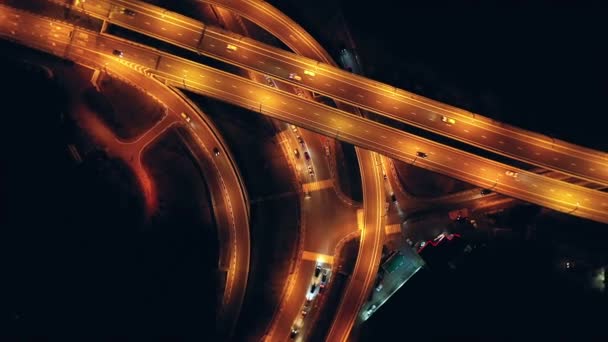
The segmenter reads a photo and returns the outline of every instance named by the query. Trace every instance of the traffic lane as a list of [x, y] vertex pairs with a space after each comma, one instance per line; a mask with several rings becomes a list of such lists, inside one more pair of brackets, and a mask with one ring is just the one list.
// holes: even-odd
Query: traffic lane
[[303, 154], [301, 158], [307, 166], [313, 166], [314, 173], [314, 177], [310, 177], [309, 182], [322, 181], [322, 180], [331, 179], [328, 163], [325, 158], [325, 154], [323, 145], [318, 134], [304, 129], [298, 129], [300, 135], [303, 139], [304, 143], [304, 148], [300, 143], [299, 147], [304, 155], [304, 152], [308, 152], [310, 160], [307, 161]]
[[305, 239], [303, 248], [307, 251], [329, 255], [334, 255], [336, 246], [340, 240], [349, 234], [358, 230], [356, 216], [357, 208], [347, 205], [338, 198], [334, 190], [330, 188], [327, 188], [322, 190], [311, 192], [312, 200], [305, 200], [303, 204], [303, 211], [307, 214]]
[[300, 259], [300, 263], [291, 291], [286, 292], [286, 297], [283, 302], [283, 305], [279, 314], [275, 316], [276, 320], [275, 329], [272, 334], [275, 339], [285, 341], [289, 340], [289, 335], [294, 324], [301, 314], [301, 309], [306, 299], [306, 295], [310, 289], [311, 282], [316, 262], [313, 261]]
[[[102, 0], [90, 0], [86, 2], [86, 6], [75, 6], [74, 9], [104, 20], [108, 20], [110, 23], [128, 28], [138, 32], [151, 35], [162, 40], [188, 47], [191, 46], [196, 47], [202, 33], [204, 25], [202, 23], [194, 24], [184, 20], [185, 17], [178, 19], [174, 17], [182, 17], [174, 13], [169, 13], [165, 10], [160, 10], [150, 9], [142, 3], [122, 3], [122, 6], [112, 6], [110, 2]], [[124, 8], [134, 11], [132, 15], [121, 9]], [[121, 4], [120, 0], [117, 3]]]
[[263, 2], [244, 0], [238, 2], [222, 0], [198, 0], [205, 3], [220, 6], [228, 9], [241, 16], [250, 20], [275, 36], [281, 38], [282, 42], [296, 53], [303, 56], [316, 60], [320, 60], [327, 63], [332, 64], [332, 58], [304, 29], [270, 4]]
[[[568, 197], [583, 198], [590, 196], [597, 198], [606, 198], [608, 194], [601, 193], [578, 186], [522, 171], [451, 148], [384, 126], [377, 124], [331, 108], [324, 108], [314, 103], [310, 103], [290, 94], [283, 94], [276, 90], [249, 83], [232, 75], [212, 70], [205, 72], [203, 67], [179, 61], [171, 69], [179, 69], [194, 66], [198, 72], [189, 73], [194, 76], [185, 82], [188, 87], [202, 89], [207, 93], [212, 92], [218, 97], [217, 89], [222, 91], [221, 99], [243, 103], [246, 108], [259, 110], [261, 104], [266, 114], [273, 115], [281, 113], [277, 118], [297, 124], [327, 135], [338, 135], [339, 139], [384, 153], [390, 157], [406, 161], [413, 161], [417, 151], [424, 151], [433, 158], [441, 160], [439, 164], [436, 159], [431, 165], [427, 160], [420, 158], [419, 165], [425, 165], [434, 171], [446, 173], [445, 166], [453, 168], [447, 174], [473, 183], [485, 187], [493, 186], [495, 179], [501, 179], [511, 187], [496, 187], [507, 194], [533, 203], [536, 199], [529, 196], [534, 194], [526, 189], [537, 188], [541, 185], [551, 184], [556, 189], [562, 189]], [[526, 175], [526, 180], [521, 182], [522, 178], [504, 177], [505, 172], [511, 170]], [[469, 172], [481, 173], [473, 177], [462, 174], [463, 165]], [[158, 71], [172, 78], [172, 70], [163, 71], [163, 62]], [[521, 190], [516, 192], [511, 190]]]
[[379, 265], [384, 234], [384, 202], [383, 181], [379, 156], [375, 154], [359, 155], [361, 163], [365, 162], [372, 166], [371, 170], [367, 169], [361, 169], [364, 190], [373, 190], [371, 194], [364, 193], [364, 197], [367, 201], [368, 210], [364, 214], [364, 227], [361, 232], [360, 248], [352, 275], [339, 306], [327, 339], [331, 341], [346, 341], [372, 285]]

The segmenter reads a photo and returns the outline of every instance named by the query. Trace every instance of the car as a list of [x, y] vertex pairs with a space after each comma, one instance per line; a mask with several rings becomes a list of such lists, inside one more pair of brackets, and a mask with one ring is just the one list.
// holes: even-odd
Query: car
[[271, 78], [267, 77], [266, 80], [268, 86], [274, 87], [275, 85], [274, 86], [274, 82]]
[[310, 160], [310, 156], [308, 152], [306, 150], [304, 153], [304, 156], [306, 160]]
[[418, 151], [417, 153], [416, 151], [416, 156], [422, 158], [427, 158], [428, 155], [424, 152], [422, 152]]
[[366, 310], [365, 315], [369, 317], [377, 307], [377, 305], [375, 304], [373, 305]]
[[312, 284], [310, 290], [311, 295], [313, 293], [314, 293], [317, 287], [317, 286], [316, 284]]
[[237, 46], [231, 44], [227, 44], [227, 50], [233, 51], [237, 51]]
[[322, 275], [321, 277], [320, 288], [321, 289], [325, 288], [326, 284], [327, 284], [328, 276], [327, 272], [325, 270]]
[[326, 156], [330, 156], [330, 149], [328, 145], [324, 145], [324, 148]]
[[511, 177], [516, 178], [518, 177], [518, 173], [510, 170], [507, 170], [505, 173], [506, 175]]
[[311, 176], [314, 176], [314, 171], [312, 167], [312, 166], [309, 165], [308, 167], [308, 171]]
[[303, 309], [301, 312], [302, 316], [306, 316], [308, 312], [308, 309]]
[[481, 195], [487, 195], [493, 192], [491, 191], [493, 190], [487, 189], [482, 189], [480, 192]]
[[220, 154], [220, 152], [218, 148], [216, 147], [214, 147], [213, 150], [213, 152], [215, 156], [219, 156]]
[[121, 50], [118, 50], [114, 49], [112, 53], [114, 55], [118, 57], [122, 58], [124, 54], [123, 53]]
[[308, 75], [312, 77], [313, 77], [317, 74], [313, 71], [309, 70], [305, 70], [304, 73], [304, 74]]
[[191, 118], [186, 114], [182, 112], [180, 115], [185, 121], [189, 123], [191, 120]]
[[297, 127], [294, 125], [290, 125], [290, 129], [291, 127], [292, 132], [297, 133]]
[[442, 121], [447, 124], [452, 125], [456, 123], [456, 120], [455, 119], [444, 116], [442, 116]]
[[296, 138], [299, 143], [303, 146], [304, 146], [304, 141], [302, 137], [301, 136], [297, 136], [297, 138]]
[[320, 277], [319, 276], [321, 273], [321, 267], [320, 265], [316, 265], [314, 276], [316, 277]]
[[299, 158], [300, 154], [299, 155], [299, 151], [298, 149], [294, 149], [294, 154], [296, 158]]
[[383, 288], [383, 284], [381, 283], [379, 285], [378, 283], [378, 287], [377, 285], [375, 289], [376, 292], [380, 292]]
[[289, 75], [289, 79], [294, 79], [292, 80], [300, 81], [302, 80], [301, 76], [300, 76], [295, 73], [290, 73]]
[[293, 339], [298, 335], [299, 331], [298, 329], [294, 328], [292, 328], [290, 334], [290, 338]]
[[132, 10], [125, 8], [124, 7], [121, 11], [121, 13], [131, 17], [134, 17], [136, 13]]

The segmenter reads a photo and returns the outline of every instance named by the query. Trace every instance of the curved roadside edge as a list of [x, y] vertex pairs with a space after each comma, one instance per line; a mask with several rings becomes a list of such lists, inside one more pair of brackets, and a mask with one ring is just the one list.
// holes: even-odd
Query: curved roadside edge
[[[226, 176], [228, 184], [239, 184], [238, 201], [230, 200], [230, 192], [224, 189], [234, 215], [234, 234], [229, 234], [228, 246], [231, 246], [228, 277], [224, 294], [228, 292], [228, 296], [224, 296], [218, 322], [219, 331], [217, 332], [219, 336], [224, 336], [230, 339], [232, 335], [240, 314], [248, 281], [250, 261], [250, 229], [249, 225], [250, 213], [249, 200], [244, 182], [234, 158], [220, 132], [206, 114], [182, 92], [176, 88], [167, 86], [169, 90], [173, 93], [200, 117], [217, 142], [217, 148], [227, 157], [230, 167], [226, 168], [232, 172], [222, 174], [214, 163], [218, 176], [222, 179]], [[223, 181], [221, 186], [226, 187]]]

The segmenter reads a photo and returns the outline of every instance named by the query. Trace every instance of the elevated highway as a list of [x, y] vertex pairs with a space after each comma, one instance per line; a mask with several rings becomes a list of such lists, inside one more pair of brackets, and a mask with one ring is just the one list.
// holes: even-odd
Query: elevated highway
[[[441, 103], [386, 84], [344, 71], [315, 56], [304, 57], [240, 36], [149, 4], [134, 0], [88, 0], [82, 8], [88, 13], [112, 23], [204, 55], [251, 70], [257, 71], [332, 98], [406, 124], [412, 125], [503, 156], [599, 184], [608, 185], [608, 154], [559, 140], [498, 122], [474, 113]], [[218, 0], [209, 0], [205, 2], [225, 7], [252, 20], [273, 34], [291, 26], [289, 36], [296, 48], [313, 38], [300, 32], [301, 28], [291, 21], [277, 20], [277, 15], [266, 2], [246, 0], [236, 1]], [[136, 14], [125, 14], [124, 7], [132, 10]], [[235, 46], [236, 50], [227, 49], [228, 45]]]

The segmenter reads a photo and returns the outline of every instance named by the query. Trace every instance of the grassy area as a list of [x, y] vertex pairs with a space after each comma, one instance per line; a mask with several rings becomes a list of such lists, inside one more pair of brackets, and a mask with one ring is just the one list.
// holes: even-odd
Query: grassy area
[[355, 149], [353, 145], [336, 141], [336, 148], [337, 169], [339, 184], [342, 192], [355, 201], [362, 202], [362, 188], [360, 171]]
[[310, 341], [324, 341], [333, 322], [345, 290], [348, 284], [349, 278], [354, 268], [358, 252], [360, 238], [356, 238], [346, 242], [338, 253], [337, 264], [338, 271], [334, 273], [329, 286], [318, 311], [321, 314], [315, 317], [314, 328], [309, 338]]
[[394, 164], [399, 180], [406, 192], [417, 197], [435, 197], [458, 192], [475, 188], [477, 186], [437, 173], [406, 163], [394, 159]]
[[94, 88], [90, 88], [85, 91], [85, 98], [86, 102], [114, 132], [117, 136], [124, 140], [130, 140], [137, 137], [155, 125], [165, 114], [165, 107], [150, 96], [146, 94], [141, 90], [118, 79], [106, 76], [100, 78], [100, 93]]

